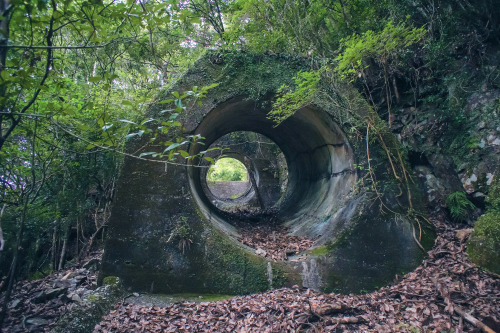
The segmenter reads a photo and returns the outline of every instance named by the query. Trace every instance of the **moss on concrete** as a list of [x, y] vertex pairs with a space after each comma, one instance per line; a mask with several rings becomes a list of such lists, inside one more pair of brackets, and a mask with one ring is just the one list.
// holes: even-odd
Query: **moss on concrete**
[[[227, 125], [249, 115], [254, 130], [267, 131], [261, 134], [270, 136], [278, 132], [280, 146], [291, 162], [296, 163], [294, 180], [295, 190], [288, 193], [296, 201], [289, 205], [295, 216], [285, 218], [300, 220], [304, 216], [317, 213], [322, 222], [313, 216], [309, 225], [302, 231], [325, 235], [331, 243], [316, 253], [324, 281], [329, 275], [338, 277], [338, 283], [327, 283], [326, 289], [351, 283], [349, 288], [358, 290], [381, 280], [373, 270], [383, 270], [385, 281], [401, 267], [415, 266], [421, 256], [412, 251], [418, 247], [414, 244], [406, 222], [399, 225], [395, 218], [355, 210], [359, 202], [351, 199], [350, 190], [356, 179], [356, 170], [349, 170], [355, 159], [361, 167], [357, 172], [364, 174], [362, 162], [366, 157], [365, 136], [356, 134], [361, 127], [366, 131], [366, 126], [361, 122], [350, 124], [356, 127], [352, 135], [345, 135], [335, 122], [350, 121], [342, 107], [337, 106], [322, 94], [329, 93], [336, 98], [353, 100], [357, 95], [352, 88], [325, 84], [324, 89], [312, 106], [308, 106], [289, 119], [287, 125], [274, 129], [265, 116], [275, 92], [283, 84], [290, 84], [294, 75], [300, 70], [307, 70], [312, 67], [301, 59], [243, 53], [214, 53], [201, 58], [172, 89], [179, 91], [189, 90], [194, 85], [207, 85], [216, 82], [220, 85], [211, 90], [201, 106], [195, 106], [179, 118], [189, 135], [205, 129], [213, 140], [234, 129]], [[287, 263], [272, 263], [272, 283], [268, 275], [268, 261], [238, 243], [229, 226], [209, 201], [197, 192], [196, 173], [183, 167], [168, 166], [168, 172], [162, 164], [146, 164], [127, 158], [117, 186], [117, 194], [110, 222], [110, 237], [106, 246], [101, 277], [115, 275], [122, 277], [125, 286], [138, 290], [173, 293], [178, 292], [244, 294], [259, 292], [295, 283], [300, 284], [301, 266]], [[385, 152], [377, 143], [372, 143], [372, 158], [377, 160], [373, 167], [377, 173], [377, 180], [383, 183], [391, 179]], [[179, 248], [180, 236], [169, 242], [170, 237], [182, 219], [189, 228], [189, 248]], [[147, 137], [132, 142], [128, 149], [134, 151], [147, 144]], [[408, 256], [409, 265], [383, 257], [388, 253], [394, 256]], [[164, 105], [157, 104], [150, 111], [150, 117], [160, 117]], [[380, 191], [397, 194], [399, 187], [394, 182]], [[332, 217], [345, 203], [349, 208], [337, 221]], [[388, 144], [394, 142], [390, 132], [379, 129]], [[351, 211], [359, 212], [364, 218], [353, 224]], [[390, 207], [407, 206], [403, 200], [394, 199]], [[359, 102], [354, 113], [367, 106]], [[327, 229], [318, 228], [331, 222], [334, 227]], [[394, 248], [394, 242], [399, 236], [401, 241]], [[212, 125], [215, 118], [219, 126]], [[364, 265], [371, 260], [373, 265]], [[248, 124], [237, 124], [242, 128]]]

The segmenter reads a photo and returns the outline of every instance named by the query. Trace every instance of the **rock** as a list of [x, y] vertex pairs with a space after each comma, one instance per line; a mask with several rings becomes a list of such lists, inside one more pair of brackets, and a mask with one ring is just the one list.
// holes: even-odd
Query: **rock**
[[474, 229], [471, 228], [467, 229], [463, 229], [457, 230], [455, 231], [456, 235], [460, 242], [463, 242], [472, 234], [473, 230]]
[[34, 318], [30, 318], [26, 320], [26, 323], [31, 325], [38, 326], [45, 326], [49, 324], [49, 321], [43, 318], [36, 317]]
[[20, 299], [16, 299], [12, 301], [9, 307], [10, 309], [14, 309], [18, 307], [18, 306], [21, 302], [21, 300]]
[[62, 288], [57, 288], [48, 290], [46, 291], [42, 291], [34, 298], [32, 302], [36, 304], [37, 303], [41, 303], [51, 299], [53, 299], [63, 294], [67, 291], [68, 287], [60, 287]]
[[415, 166], [415, 172], [427, 195], [427, 203], [431, 206], [435, 207], [439, 207], [439, 202], [444, 202], [444, 198], [443, 198], [441, 193], [445, 193], [445, 188], [439, 181], [432, 172], [431, 168], [424, 166]]
[[474, 183], [478, 180], [477, 176], [473, 173], [470, 177], [466, 178], [463, 184], [464, 186], [464, 188], [468, 194], [474, 192], [475, 188]]
[[259, 255], [265, 257], [267, 254], [268, 253], [264, 250], [260, 248], [258, 248], [255, 252], [256, 255]]
[[489, 186], [490, 186], [493, 180], [494, 176], [492, 173], [488, 173], [486, 174], [487, 182], [486, 184]]
[[82, 301], [82, 300], [78, 294], [74, 293], [70, 293], [69, 295], [68, 293], [68, 298], [74, 302], [76, 302], [81, 303]]

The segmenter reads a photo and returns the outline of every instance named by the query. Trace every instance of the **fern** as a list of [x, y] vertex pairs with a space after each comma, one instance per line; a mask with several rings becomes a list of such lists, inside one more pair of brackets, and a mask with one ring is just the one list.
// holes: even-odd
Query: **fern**
[[456, 221], [463, 222], [466, 220], [470, 213], [475, 207], [475, 206], [472, 202], [468, 200], [466, 194], [463, 192], [454, 192], [448, 196], [446, 200], [446, 204], [450, 210], [452, 218]]

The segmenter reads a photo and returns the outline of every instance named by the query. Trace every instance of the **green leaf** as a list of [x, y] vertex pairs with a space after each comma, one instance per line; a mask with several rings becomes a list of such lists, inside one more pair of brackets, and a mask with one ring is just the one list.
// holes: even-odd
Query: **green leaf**
[[156, 119], [150, 118], [141, 122], [141, 125], [144, 125], [155, 120]]
[[120, 119], [121, 122], [129, 123], [135, 125], [139, 125], [137, 123], [124, 119]]
[[213, 158], [206, 156], [202, 157], [209, 162], [212, 163], [214, 163], [215, 162]]
[[88, 80], [89, 82], [96, 83], [100, 82], [102, 79], [103, 78], [99, 77], [95, 76], [97, 77], [90, 77]]
[[155, 152], [146, 152], [142, 153], [138, 156], [141, 157], [152, 155], [157, 154], [156, 152]]
[[1, 71], [0, 75], [1, 77], [4, 81], [8, 81], [10, 80], [10, 76], [8, 72], [4, 70], [5, 71]]
[[[166, 99], [168, 100], [164, 100], [157, 103], [158, 104], [163, 104], [170, 103], [174, 101], [174, 99]], [[170, 110], [166, 110], [164, 111], [168, 111]]]
[[130, 133], [126, 135], [125, 138], [128, 139], [138, 135], [138, 133]]
[[129, 106], [133, 106], [135, 105], [131, 102], [127, 100], [123, 100], [121, 103], [122, 105]]
[[180, 155], [184, 158], [187, 158], [189, 155], [189, 153], [183, 150], [179, 150]]
[[176, 148], [182, 145], [180, 144], [182, 143], [174, 143], [172, 144], [166, 148], [163, 152], [164, 153], [171, 150]]

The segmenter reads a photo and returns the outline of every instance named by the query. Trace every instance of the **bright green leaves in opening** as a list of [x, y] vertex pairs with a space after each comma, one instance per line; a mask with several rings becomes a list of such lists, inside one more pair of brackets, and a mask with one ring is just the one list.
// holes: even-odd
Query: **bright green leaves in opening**
[[291, 87], [287, 85], [282, 85], [278, 91], [278, 96], [279, 96], [273, 104], [273, 109], [268, 113], [268, 118], [273, 120], [275, 123], [279, 124], [290, 116], [299, 109], [311, 103], [318, 91], [317, 87], [321, 76], [321, 70], [318, 71], [298, 72], [294, 78], [295, 86]]
[[369, 30], [360, 35], [356, 34], [341, 40], [341, 54], [335, 58], [335, 71], [341, 78], [353, 80], [361, 74], [361, 70], [366, 66], [368, 58], [373, 58], [381, 63], [385, 63], [400, 51], [421, 40], [427, 31], [423, 28], [410, 28], [403, 23], [395, 25], [390, 20], [381, 32], [376, 32]]
[[207, 180], [212, 182], [219, 181], [248, 181], [248, 173], [246, 168], [243, 163], [233, 158], [221, 158], [216, 161], [216, 163], [211, 166], [207, 174]]

